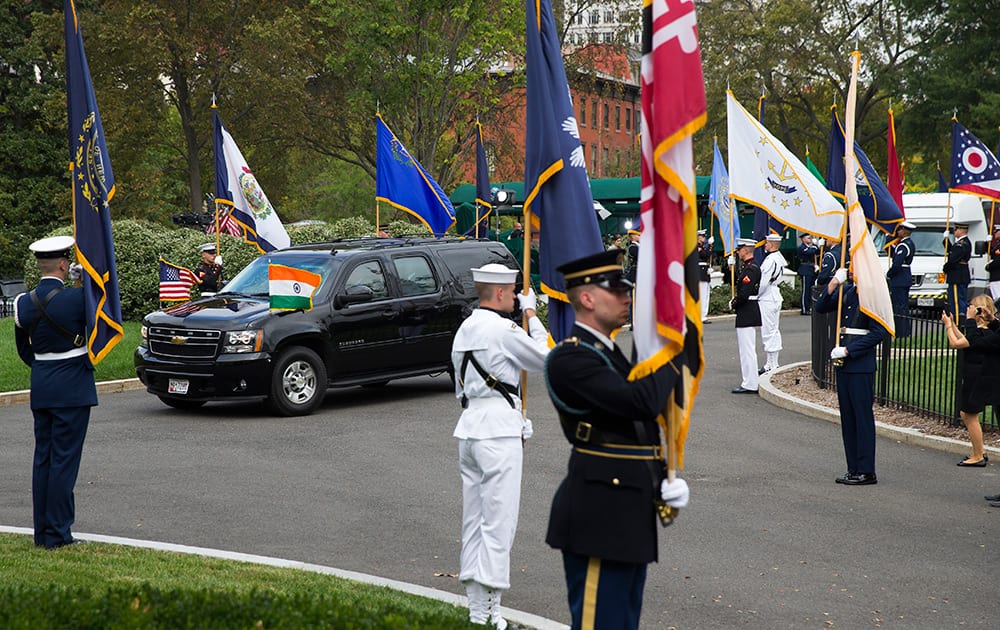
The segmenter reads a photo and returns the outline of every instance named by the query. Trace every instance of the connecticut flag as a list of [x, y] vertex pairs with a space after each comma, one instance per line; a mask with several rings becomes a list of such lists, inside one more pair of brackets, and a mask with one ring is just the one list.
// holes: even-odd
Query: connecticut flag
[[269, 264], [268, 269], [270, 304], [270, 310], [312, 310], [312, 297], [322, 280], [322, 276], [318, 274], [304, 270], [277, 264]]

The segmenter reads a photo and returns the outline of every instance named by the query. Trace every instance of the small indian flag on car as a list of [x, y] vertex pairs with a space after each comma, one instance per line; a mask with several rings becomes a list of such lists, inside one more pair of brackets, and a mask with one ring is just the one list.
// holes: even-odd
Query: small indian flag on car
[[272, 263], [268, 267], [270, 310], [312, 310], [312, 296], [322, 281], [322, 276], [318, 274], [304, 270]]

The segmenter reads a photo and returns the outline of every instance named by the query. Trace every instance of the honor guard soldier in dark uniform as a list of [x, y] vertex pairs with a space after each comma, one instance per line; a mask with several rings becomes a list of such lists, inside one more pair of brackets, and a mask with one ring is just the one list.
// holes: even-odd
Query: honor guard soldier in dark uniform
[[666, 480], [657, 415], [662, 413], [679, 375], [675, 364], [668, 363], [644, 377], [628, 381], [632, 364], [611, 339], [611, 333], [625, 323], [629, 313], [631, 284], [622, 275], [619, 251], [610, 250], [561, 265], [558, 270], [564, 274], [566, 290], [577, 319], [571, 334], [550, 352], [545, 371], [547, 385], [566, 437], [573, 446], [566, 476], [554, 496], [546, 542], [562, 552], [573, 628], [638, 628], [647, 564], [658, 560], [657, 537], [657, 503], [681, 509], [687, 504], [689, 492], [683, 479]]
[[222, 265], [221, 256], [217, 256], [217, 249], [215, 243], [206, 243], [199, 248], [202, 257], [202, 261], [196, 268], [194, 273], [197, 278], [203, 296], [209, 296], [213, 295], [220, 290], [222, 283]]
[[627, 234], [629, 241], [626, 252], [626, 278], [634, 284], [636, 279], [638, 261], [640, 245], [640, 231], [633, 229], [628, 229]]
[[912, 284], [911, 264], [915, 253], [915, 246], [910, 236], [916, 225], [904, 220], [896, 229], [900, 239], [891, 247], [890, 256], [891, 263], [886, 275], [895, 319], [896, 338], [910, 337], [909, 305], [909, 290]]
[[30, 367], [30, 404], [34, 418], [35, 445], [32, 481], [34, 540], [36, 545], [51, 549], [75, 543], [70, 531], [75, 518], [74, 487], [77, 479], [84, 442], [89, 424], [90, 408], [98, 404], [93, 368], [86, 344], [86, 313], [82, 288], [63, 288], [71, 269], [70, 254], [75, 239], [66, 235], [38, 240], [29, 246], [36, 256], [41, 278], [35, 289], [16, 298], [14, 315], [16, 349], [21, 360]]
[[836, 312], [840, 285], [844, 284], [840, 327], [838, 331], [839, 344], [830, 353], [835, 365], [842, 434], [848, 472], [835, 479], [837, 483], [848, 485], [871, 485], [877, 483], [875, 467], [875, 422], [873, 413], [876, 364], [876, 349], [888, 336], [888, 330], [860, 310], [857, 289], [853, 283], [845, 283], [849, 273], [842, 267], [835, 274], [817, 300], [815, 308], [818, 313]]
[[989, 287], [992, 298], [996, 301], [1000, 301], [1000, 222], [994, 228], [993, 237], [990, 243], [989, 256], [989, 261], [986, 266], [986, 270], [989, 275]]
[[946, 306], [945, 310], [950, 314], [955, 322], [962, 322], [968, 305], [968, 286], [971, 280], [969, 262], [972, 252], [972, 245], [967, 235], [968, 231], [968, 226], [964, 224], [955, 224], [954, 229], [955, 240], [953, 244], [948, 240], [949, 232], [945, 230], [944, 235], [945, 249], [947, 257], [943, 270], [946, 276], [947, 287]]
[[758, 296], [761, 279], [761, 272], [753, 257], [755, 243], [754, 239], [737, 239], [736, 244], [736, 253], [741, 262], [736, 278], [735, 295], [730, 304], [730, 308], [736, 312], [736, 327], [742, 379], [741, 385], [731, 391], [735, 394], [754, 394], [758, 393], [759, 377], [756, 349], [756, 333], [763, 323], [758, 302]]
[[802, 279], [802, 291], [800, 309], [801, 315], [809, 315], [812, 311], [812, 289], [815, 283], [818, 269], [818, 260], [821, 249], [814, 243], [811, 234], [803, 233], [800, 237], [800, 244], [797, 249], [797, 255], [800, 261], [797, 272]]
[[819, 242], [821, 248], [827, 243], [831, 247], [824, 252], [821, 261], [821, 266], [817, 276], [816, 283], [820, 286], [826, 286], [837, 270], [840, 266], [841, 245], [837, 242], [828, 242], [821, 238]]
[[707, 237], [706, 230], [697, 230], [697, 253], [699, 261], [699, 296], [701, 308], [701, 317], [703, 322], [707, 323], [710, 295], [711, 271], [710, 262], [711, 264], [712, 247], [714, 243], [714, 237]]

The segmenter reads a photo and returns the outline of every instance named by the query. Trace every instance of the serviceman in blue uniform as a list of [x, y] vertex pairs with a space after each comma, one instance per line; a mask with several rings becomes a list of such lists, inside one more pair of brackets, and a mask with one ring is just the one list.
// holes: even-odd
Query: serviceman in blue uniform
[[677, 366], [669, 362], [648, 375], [630, 382], [627, 378], [632, 365], [612, 339], [612, 332], [627, 322], [631, 284], [621, 276], [620, 252], [610, 250], [559, 266], [577, 320], [571, 334], [550, 352], [545, 371], [549, 393], [558, 412], [562, 428], [572, 446], [567, 476], [560, 484], [553, 501], [546, 543], [562, 551], [573, 630], [638, 628], [647, 566], [658, 559], [657, 534], [657, 502], [675, 508], [686, 507], [689, 495], [687, 484], [680, 478], [667, 482], [657, 415], [662, 412], [678, 378]]
[[948, 238], [949, 234], [945, 229], [944, 236], [945, 250], [947, 254], [947, 258], [943, 268], [946, 277], [947, 287], [946, 305], [945, 309], [952, 317], [954, 322], [963, 322], [968, 304], [968, 288], [971, 278], [969, 263], [972, 252], [972, 245], [968, 237], [968, 224], [955, 224], [954, 229], [955, 242], [951, 243]]
[[75, 241], [71, 236], [45, 238], [29, 245], [36, 257], [41, 279], [36, 289], [17, 297], [15, 304], [15, 342], [20, 359], [31, 368], [30, 385], [30, 403], [34, 419], [35, 446], [32, 482], [34, 541], [37, 546], [52, 549], [75, 543], [70, 531], [75, 518], [74, 489], [78, 474], [84, 440], [87, 432], [91, 407], [98, 404], [93, 368], [86, 345], [86, 313], [82, 288], [64, 288], [65, 281], [71, 269], [70, 253]]
[[904, 220], [897, 227], [896, 231], [900, 239], [891, 247], [890, 256], [891, 263], [886, 275], [895, 319], [896, 338], [910, 337], [909, 303], [909, 290], [912, 284], [911, 264], [915, 253], [915, 246], [910, 236], [916, 225]]
[[988, 273], [989, 287], [991, 296], [995, 302], [1000, 302], [1000, 223], [994, 226], [993, 236], [989, 248], [989, 261], [985, 268]]
[[847, 473], [835, 479], [836, 483], [848, 485], [872, 485], [877, 483], [875, 464], [875, 423], [873, 411], [876, 364], [876, 349], [888, 336], [888, 330], [860, 310], [856, 286], [851, 282], [847, 283], [848, 271], [842, 267], [835, 274], [817, 300], [815, 310], [819, 313], [837, 312], [839, 286], [844, 283], [839, 344], [830, 352], [835, 364], [838, 397], [843, 441], [848, 469]]
[[817, 276], [816, 283], [820, 286], [826, 286], [837, 270], [840, 266], [841, 251], [841, 247], [840, 243], [832, 240], [828, 242], [820, 238], [820, 248], [829, 243], [830, 247], [823, 254], [821, 260], [821, 266]]
[[818, 245], [814, 243], [811, 235], [803, 232], [800, 236], [800, 244], [797, 249], [797, 254], [799, 261], [797, 272], [802, 279], [802, 291], [800, 309], [801, 315], [810, 315], [812, 311], [812, 290], [815, 283], [818, 270], [818, 260], [820, 252]]
[[711, 264], [712, 248], [714, 244], [714, 237], [709, 237], [705, 230], [697, 230], [697, 239], [696, 250], [699, 261], [699, 297], [701, 308], [702, 323], [709, 323], [708, 317], [711, 286]]

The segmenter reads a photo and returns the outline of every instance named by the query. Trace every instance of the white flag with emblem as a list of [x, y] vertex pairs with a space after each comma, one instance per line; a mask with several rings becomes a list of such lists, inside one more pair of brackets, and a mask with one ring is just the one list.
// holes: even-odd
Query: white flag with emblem
[[815, 177], [802, 162], [737, 102], [731, 91], [727, 91], [727, 104], [730, 194], [732, 198], [761, 208], [785, 225], [810, 234], [839, 240], [845, 223], [843, 206]]

